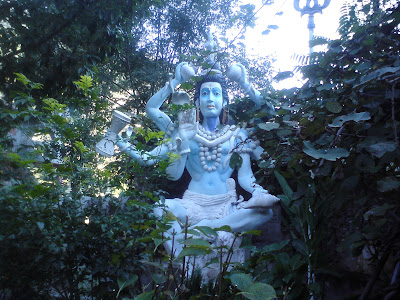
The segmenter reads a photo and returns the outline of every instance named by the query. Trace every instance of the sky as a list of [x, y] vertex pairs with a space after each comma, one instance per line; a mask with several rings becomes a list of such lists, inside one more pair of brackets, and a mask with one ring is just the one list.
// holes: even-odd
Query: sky
[[[306, 55], [310, 52], [308, 47], [309, 33], [307, 26], [308, 20], [308, 14], [301, 17], [301, 13], [294, 9], [294, 0], [275, 0], [273, 5], [265, 5], [257, 14], [256, 26], [253, 28], [247, 28], [245, 35], [245, 42], [247, 53], [254, 55], [272, 55], [276, 56], [276, 61], [273, 65], [276, 71], [291, 71], [298, 63], [292, 58], [294, 54]], [[346, 0], [331, 0], [329, 6], [323, 10], [322, 14], [318, 13], [314, 15], [316, 27], [314, 31], [314, 36], [323, 36], [332, 39], [338, 38], [337, 28], [339, 24], [340, 10]], [[301, 77], [298, 73], [295, 78], [286, 80], [274, 85], [277, 89], [284, 88], [288, 88], [294, 86], [301, 86]], [[255, 12], [262, 6], [262, 0], [243, 0], [243, 3], [250, 3], [256, 6]], [[266, 36], [261, 33], [267, 29], [268, 25], [277, 25], [279, 29], [273, 30]], [[306, 0], [300, 0], [300, 7], [305, 5]], [[324, 0], [318, 0], [319, 4], [323, 4]], [[276, 14], [282, 12], [282, 14]]]

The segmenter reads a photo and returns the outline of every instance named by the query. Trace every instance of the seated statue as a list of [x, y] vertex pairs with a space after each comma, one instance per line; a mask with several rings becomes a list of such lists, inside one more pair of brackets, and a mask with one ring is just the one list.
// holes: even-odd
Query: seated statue
[[[178, 180], [186, 168], [191, 177], [189, 185], [182, 198], [166, 199], [165, 206], [176, 218], [168, 232], [171, 238], [164, 243], [165, 248], [171, 255], [176, 256], [182, 251], [182, 245], [176, 241], [184, 237], [182, 225], [187, 222], [190, 227], [203, 226], [218, 228], [228, 224], [234, 233], [259, 229], [270, 220], [273, 214], [271, 208], [279, 199], [257, 184], [251, 168], [250, 158], [259, 159], [263, 150], [256, 141], [249, 137], [247, 130], [234, 125], [230, 125], [225, 113], [229, 100], [225, 78], [219, 69], [219, 65], [214, 62], [211, 54], [210, 64], [215, 68], [207, 70], [201, 74], [201, 80], [197, 82], [194, 97], [195, 109], [182, 110], [178, 112], [178, 124], [176, 124], [160, 109], [165, 100], [172, 94], [172, 102], [179, 105], [190, 103], [189, 95], [184, 92], [174, 92], [176, 87], [194, 75], [194, 70], [186, 63], [182, 63], [177, 66], [174, 79], [170, 81], [147, 102], [146, 113], [165, 134], [166, 142], [147, 152], [140, 152], [126, 140], [121, 138], [116, 142], [121, 151], [127, 153], [131, 158], [144, 165], [151, 165], [162, 159], [166, 159], [171, 152], [177, 157], [167, 169], [167, 173], [172, 180]], [[227, 74], [231, 80], [237, 81], [258, 107], [261, 102], [260, 93], [247, 81], [245, 68], [239, 64], [229, 67]], [[237, 197], [235, 182], [231, 177], [234, 170], [228, 163], [234, 153], [240, 155], [242, 163], [238, 169], [238, 184], [253, 196], [245, 202], [242, 196]], [[204, 282], [215, 277], [219, 269], [205, 268], [206, 263], [212, 258], [212, 254], [206, 257], [196, 259], [196, 267], [201, 268]], [[225, 246], [229, 249], [235, 237], [229, 232], [218, 232], [218, 236], [209, 242], [215, 246]], [[236, 251], [231, 261], [244, 261], [244, 251]], [[110, 141], [116, 139], [116, 133], [109, 133], [103, 141], [111, 146]], [[160, 216], [164, 211], [160, 208], [156, 208], [155, 213]], [[113, 151], [111, 148], [110, 152], [104, 151], [103, 155], [112, 155]], [[209, 35], [208, 47], [214, 43]], [[235, 248], [240, 244], [240, 240], [235, 239]], [[213, 50], [212, 45], [209, 50]]]
[[[120, 139], [117, 144], [121, 150], [140, 163], [146, 165], [154, 164], [160, 158], [167, 158], [169, 151], [178, 154], [178, 158], [167, 168], [167, 173], [172, 180], [178, 180], [186, 168], [191, 177], [188, 188], [181, 199], [166, 199], [165, 207], [181, 221], [174, 221], [169, 232], [178, 234], [175, 240], [183, 236], [181, 225], [188, 218], [189, 226], [206, 226], [217, 228], [226, 225], [230, 226], [233, 232], [239, 232], [253, 230], [261, 227], [272, 218], [271, 206], [279, 200], [256, 183], [251, 167], [250, 157], [258, 159], [263, 151], [257, 142], [250, 138], [246, 129], [234, 125], [222, 124], [224, 109], [228, 104], [229, 100], [224, 77], [219, 70], [208, 70], [197, 83], [194, 98], [194, 103], [200, 116], [200, 121], [196, 121], [196, 110], [190, 109], [178, 112], [178, 124], [174, 124], [168, 116], [160, 108], [168, 96], [173, 92], [172, 101], [178, 104], [189, 103], [189, 97], [185, 92], [173, 93], [176, 86], [185, 80], [182, 75], [188, 73], [188, 63], [182, 63], [177, 66], [174, 79], [169, 82], [147, 102], [146, 113], [166, 135], [167, 142], [147, 153], [139, 152], [128, 142]], [[229, 166], [229, 161], [234, 151], [243, 159], [238, 172], [238, 184], [253, 196], [247, 201], [243, 201], [243, 197], [237, 198], [235, 187], [235, 182], [231, 177], [234, 170]], [[174, 255], [178, 255], [183, 246], [171, 240], [164, 243], [166, 250]], [[257, 106], [260, 95], [244, 78], [240, 85], [246, 86]], [[214, 243], [228, 246], [233, 240], [232, 234], [225, 234], [220, 235]], [[245, 77], [245, 71], [243, 66], [235, 65], [240, 68], [241, 77]], [[156, 214], [162, 215], [162, 209], [155, 209]]]

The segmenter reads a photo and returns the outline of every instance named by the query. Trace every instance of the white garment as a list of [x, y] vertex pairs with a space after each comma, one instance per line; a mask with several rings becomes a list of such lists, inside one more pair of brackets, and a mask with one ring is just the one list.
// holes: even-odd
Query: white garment
[[[226, 216], [236, 210], [237, 198], [234, 179], [230, 178], [227, 181], [227, 185], [228, 193], [220, 195], [207, 195], [195, 193], [187, 190], [184, 194], [182, 199], [178, 199], [182, 204], [186, 210], [189, 225], [194, 225], [204, 219], [215, 220]], [[205, 265], [214, 258], [219, 256], [218, 249], [213, 252], [204, 256], [197, 256], [195, 260], [191, 259], [189, 263], [192, 264], [190, 268], [192, 271], [194, 263], [196, 269], [201, 269], [203, 282], [205, 283], [217, 276], [219, 271], [219, 264], [214, 263], [208, 266]], [[219, 231], [217, 237], [213, 236], [203, 238], [211, 243], [211, 246], [215, 247], [224, 246], [223, 263], [226, 263], [228, 249], [230, 249], [234, 240], [234, 236], [231, 232]], [[241, 238], [237, 238], [234, 245], [234, 251], [230, 262], [244, 262], [245, 258], [245, 251], [242, 249], [238, 249], [241, 243]]]

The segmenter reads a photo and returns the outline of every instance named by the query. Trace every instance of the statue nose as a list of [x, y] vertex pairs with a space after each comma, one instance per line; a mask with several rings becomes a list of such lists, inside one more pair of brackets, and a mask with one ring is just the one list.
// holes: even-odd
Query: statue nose
[[211, 93], [209, 96], [208, 101], [214, 101], [216, 97], [215, 96], [215, 95]]

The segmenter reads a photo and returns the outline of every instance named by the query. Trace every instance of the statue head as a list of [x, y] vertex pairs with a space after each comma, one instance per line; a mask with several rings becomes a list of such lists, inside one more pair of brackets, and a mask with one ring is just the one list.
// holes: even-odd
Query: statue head
[[[200, 108], [201, 118], [205, 116], [212, 116], [217, 110], [221, 121], [222, 121], [222, 111], [225, 106], [229, 104], [229, 98], [227, 90], [227, 85], [225, 79], [219, 72], [218, 74], [209, 75], [207, 74], [202, 76], [202, 81], [197, 82], [194, 96], [195, 105]], [[220, 92], [220, 99], [215, 99], [222, 102], [220, 106], [218, 102], [214, 109], [208, 110], [206, 103], [201, 103], [201, 99], [202, 93], [216, 93]], [[218, 98], [218, 95], [214, 94], [215, 98]]]

